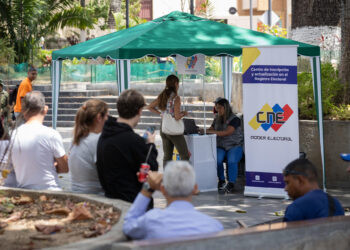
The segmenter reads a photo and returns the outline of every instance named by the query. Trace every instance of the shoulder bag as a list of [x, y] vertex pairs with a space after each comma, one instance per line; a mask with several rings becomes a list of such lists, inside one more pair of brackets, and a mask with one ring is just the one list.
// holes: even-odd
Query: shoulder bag
[[[171, 135], [180, 135], [184, 133], [184, 124], [182, 119], [176, 120], [170, 113], [166, 112], [163, 113], [162, 121], [162, 125], [161, 129], [164, 134]], [[174, 100], [173, 101], [174, 103]]]

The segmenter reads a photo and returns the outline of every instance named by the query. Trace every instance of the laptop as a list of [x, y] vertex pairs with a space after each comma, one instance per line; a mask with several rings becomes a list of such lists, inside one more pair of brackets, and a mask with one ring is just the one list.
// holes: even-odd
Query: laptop
[[198, 134], [199, 130], [199, 127], [195, 124], [195, 120], [193, 119], [185, 118], [187, 119], [183, 119], [184, 125], [184, 134], [187, 135], [194, 134]]

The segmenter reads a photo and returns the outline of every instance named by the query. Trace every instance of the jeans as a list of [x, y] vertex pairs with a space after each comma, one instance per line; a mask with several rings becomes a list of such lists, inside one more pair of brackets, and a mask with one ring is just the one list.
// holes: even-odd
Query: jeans
[[224, 181], [225, 180], [225, 176], [224, 171], [223, 162], [225, 158], [227, 159], [228, 177], [228, 181], [231, 182], [235, 183], [237, 178], [238, 172], [238, 164], [242, 157], [243, 151], [242, 146], [235, 146], [233, 147], [227, 151], [225, 149], [217, 147], [217, 174], [220, 181]]

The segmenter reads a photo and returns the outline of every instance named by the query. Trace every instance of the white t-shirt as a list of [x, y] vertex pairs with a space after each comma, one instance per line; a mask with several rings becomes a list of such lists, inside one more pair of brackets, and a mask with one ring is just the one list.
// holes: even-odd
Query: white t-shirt
[[17, 128], [13, 133], [14, 142], [13, 142], [11, 158], [15, 172], [18, 185], [18, 187], [23, 188], [40, 190], [44, 189], [53, 190], [61, 190], [58, 183], [58, 175], [54, 163], [54, 158], [62, 158], [65, 154], [62, 139], [59, 133], [53, 129], [45, 126], [38, 122], [28, 124], [24, 124]]
[[100, 183], [98, 176], [96, 165], [97, 144], [100, 134], [93, 133], [89, 133], [88, 137], [81, 139], [79, 145], [73, 145], [70, 152], [68, 159], [68, 163], [71, 175], [71, 185], [72, 191], [82, 193], [99, 194], [103, 194], [103, 190]]

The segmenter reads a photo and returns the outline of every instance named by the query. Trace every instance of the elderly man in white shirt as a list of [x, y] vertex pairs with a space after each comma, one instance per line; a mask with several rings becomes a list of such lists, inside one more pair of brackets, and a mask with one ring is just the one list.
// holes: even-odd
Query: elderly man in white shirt
[[[152, 239], [169, 238], [218, 232], [223, 230], [222, 224], [216, 220], [200, 212], [196, 211], [191, 203], [193, 194], [197, 191], [197, 185], [195, 182], [195, 174], [192, 166], [187, 161], [175, 161], [167, 164], [164, 174], [154, 172], [150, 172], [148, 176], [148, 181], [144, 183], [143, 188], [136, 198], [133, 204], [127, 214], [124, 220], [123, 232], [128, 236], [134, 239]], [[164, 209], [153, 209], [147, 212], [146, 211], [152, 195], [155, 190], [161, 190], [167, 201], [167, 207]]]

